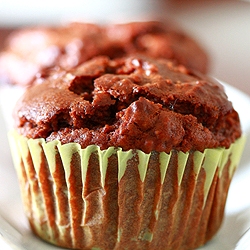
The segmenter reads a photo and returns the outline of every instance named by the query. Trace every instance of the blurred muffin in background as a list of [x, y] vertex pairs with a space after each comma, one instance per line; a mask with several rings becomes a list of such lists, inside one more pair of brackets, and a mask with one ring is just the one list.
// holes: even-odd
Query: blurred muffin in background
[[37, 73], [41, 73], [52, 67], [59, 66], [65, 69], [70, 69], [91, 58], [98, 55], [106, 55], [112, 58], [137, 52], [146, 54], [150, 56], [176, 60], [179, 63], [187, 67], [201, 72], [206, 73], [208, 69], [208, 57], [201, 45], [187, 34], [170, 22], [163, 22], [153, 21], [151, 22], [138, 22], [121, 24], [101, 25], [86, 23], [70, 23], [64, 26], [52, 27], [42, 27], [26, 28], [13, 32], [7, 40], [5, 48], [0, 55], [0, 76], [1, 82], [8, 82], [12, 84], [23, 85], [29, 85], [34, 79]]

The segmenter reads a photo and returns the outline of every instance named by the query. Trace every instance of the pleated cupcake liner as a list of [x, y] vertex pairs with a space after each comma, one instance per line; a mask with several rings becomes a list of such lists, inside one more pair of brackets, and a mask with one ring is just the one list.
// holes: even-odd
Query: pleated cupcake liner
[[207, 149], [203, 152], [193, 151], [185, 153], [174, 150], [169, 153], [151, 151], [149, 155], [139, 150], [124, 151], [120, 148], [111, 147], [106, 150], [101, 150], [98, 146], [92, 145], [84, 149], [77, 143], [62, 144], [58, 141], [47, 142], [43, 139], [28, 139], [14, 132], [10, 132], [9, 137], [14, 162], [20, 182], [21, 193], [26, 213], [33, 231], [44, 240], [59, 246], [80, 249], [98, 249], [102, 250], [121, 249], [191, 249], [199, 247], [212, 238], [221, 225], [228, 191], [233, 174], [239, 163], [244, 146], [245, 138], [241, 137], [227, 149], [223, 148]]

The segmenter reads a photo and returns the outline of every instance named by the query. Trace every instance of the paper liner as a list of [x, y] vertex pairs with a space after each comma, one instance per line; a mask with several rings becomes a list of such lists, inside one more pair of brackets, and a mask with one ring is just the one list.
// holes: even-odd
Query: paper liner
[[92, 145], [83, 150], [78, 143], [61, 144], [58, 140], [46, 143], [43, 139], [27, 139], [14, 132], [9, 137], [14, 161], [20, 181], [21, 191], [26, 213], [34, 232], [45, 240], [60, 246], [81, 249], [167, 249], [192, 249], [204, 244], [216, 233], [222, 221], [226, 199], [231, 178], [239, 162], [244, 144], [244, 137], [240, 138], [227, 149], [222, 148], [212, 149], [207, 149], [203, 152], [193, 151], [186, 153], [173, 151], [169, 154], [156, 152], [146, 154], [139, 150], [124, 151], [120, 148], [111, 147], [106, 150], [102, 150], [97, 146]]

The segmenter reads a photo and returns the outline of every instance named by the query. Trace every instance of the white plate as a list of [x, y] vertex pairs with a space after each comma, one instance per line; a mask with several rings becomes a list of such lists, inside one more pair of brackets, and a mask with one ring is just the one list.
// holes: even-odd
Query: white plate
[[[33, 250], [48, 249], [46, 250], [59, 249], [42, 241], [34, 236], [31, 232], [23, 212], [16, 174], [12, 162], [8, 145], [6, 131], [1, 112], [0, 113], [0, 169], [0, 249], [8, 249], [3, 248], [4, 244], [11, 249]], [[250, 198], [249, 194], [250, 186], [250, 159], [247, 154], [250, 150], [250, 143], [247, 142], [240, 165], [233, 179], [230, 189], [227, 202], [224, 221], [222, 226], [214, 238], [205, 246], [199, 249], [206, 250], [222, 249], [225, 250], [234, 249], [236, 244], [239, 239], [250, 226]], [[243, 130], [246, 135], [250, 134], [250, 118], [249, 114], [250, 106], [250, 98], [246, 95], [238, 90], [224, 83], [229, 99], [233, 102], [235, 109], [239, 112], [242, 122]]]

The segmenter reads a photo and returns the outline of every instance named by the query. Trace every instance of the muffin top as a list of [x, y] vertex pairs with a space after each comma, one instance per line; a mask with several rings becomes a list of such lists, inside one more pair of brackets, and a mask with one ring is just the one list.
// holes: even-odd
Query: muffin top
[[193, 39], [171, 23], [154, 21], [150, 22], [137, 22], [121, 24], [111, 24], [104, 26], [87, 23], [70, 23], [66, 25], [57, 27], [38, 27], [22, 29], [15, 32], [8, 38], [6, 46], [0, 55], [0, 78], [4, 81], [20, 85], [30, 85], [35, 78], [36, 74], [51, 67], [59, 66], [65, 69], [70, 69], [96, 56], [105, 55], [111, 58], [124, 56], [135, 52], [139, 52], [154, 57], [161, 57], [169, 59], [174, 59], [179, 63], [196, 70], [203, 72], [207, 72], [208, 62], [207, 55], [201, 46]]
[[166, 59], [155, 59], [139, 55], [132, 55], [111, 60], [104, 56], [96, 57], [71, 70], [54, 70], [36, 81], [36, 84], [29, 88], [17, 103], [14, 114], [16, 127], [19, 133], [29, 138], [45, 138], [47, 142], [58, 138], [62, 143], [77, 142], [84, 148], [91, 144], [99, 145], [102, 150], [112, 146], [120, 147], [124, 150], [139, 149], [147, 153], [151, 151], [169, 152], [173, 149], [184, 151], [195, 150], [202, 151], [206, 148], [227, 147], [241, 135], [239, 116], [228, 99], [222, 86], [218, 82], [192, 72], [183, 66]]

